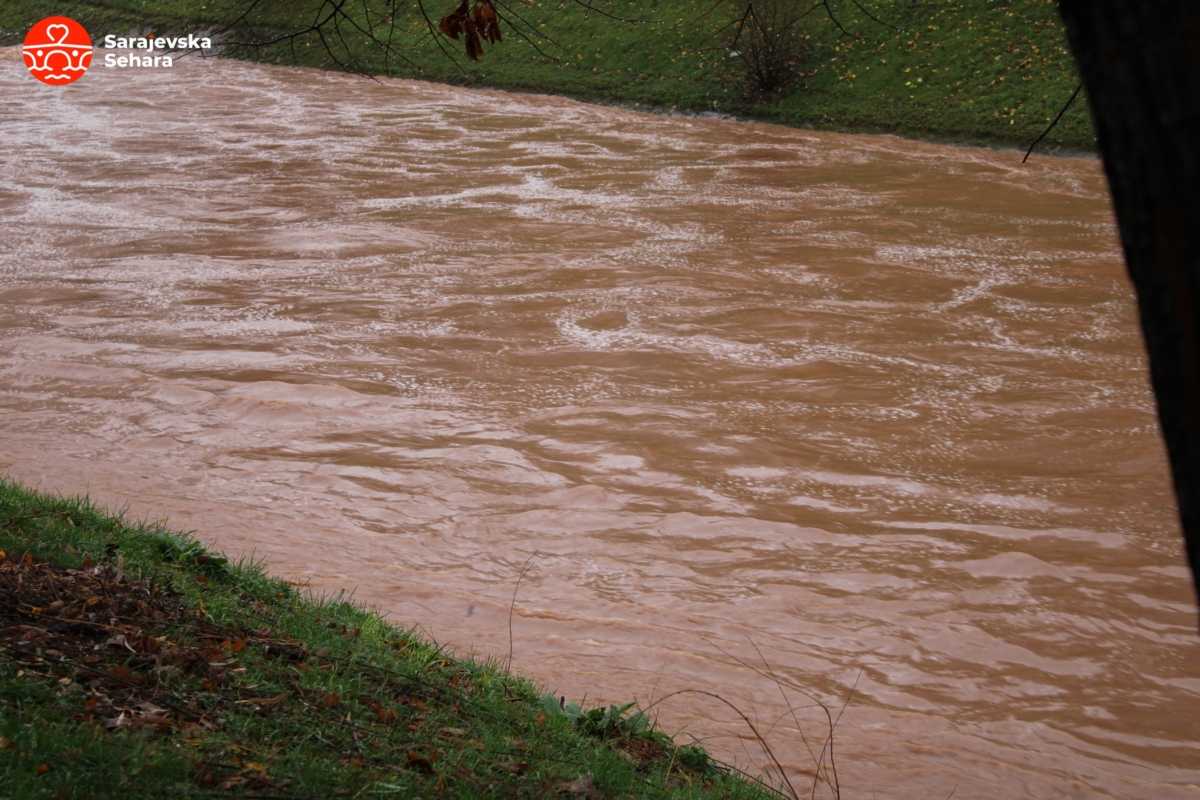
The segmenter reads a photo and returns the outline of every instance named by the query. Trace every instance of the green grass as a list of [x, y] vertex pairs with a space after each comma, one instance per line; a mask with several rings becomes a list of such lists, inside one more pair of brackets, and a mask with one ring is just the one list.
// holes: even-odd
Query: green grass
[[189, 538], [155, 526], [133, 524], [97, 509], [85, 500], [44, 496], [0, 479], [0, 795], [9, 798], [134, 798], [248, 796], [291, 798], [481, 797], [764, 798], [769, 792], [720, 768], [696, 747], [678, 748], [629, 706], [583, 711], [540, 693], [534, 685], [493, 665], [464, 660], [345, 601], [310, 599], [251, 564], [234, 564]]
[[[727, 46], [734, 7], [729, 0], [596, 0], [595, 4], [630, 22], [591, 12], [571, 0], [531, 0], [506, 4], [529, 25], [511, 19], [504, 42], [489, 47], [480, 63], [466, 61], [460, 43], [440, 38], [456, 59], [444, 56], [413, 0], [399, 0], [395, 21], [388, 21], [385, 0], [348, 3], [349, 20], [329, 42], [341, 65], [372, 73], [544, 92], [685, 111], [719, 111], [801, 126], [887, 132], [937, 139], [1023, 145], [1035, 138], [1069, 97], [1078, 81], [1053, 0], [829, 0], [844, 31], [820, 8], [801, 21], [806, 50], [802, 81], [768, 101], [753, 99]], [[0, 12], [0, 41], [17, 42], [31, 23], [52, 12], [78, 18], [95, 35], [154, 30], [164, 34], [220, 26], [236, 18], [249, 0], [7, 0]], [[264, 0], [248, 15], [233, 39], [304, 29], [312, 19], [315, 0]], [[311, 34], [272, 47], [235, 50], [233, 54], [267, 61], [325, 67], [338, 66], [317, 37]], [[1043, 144], [1046, 148], [1094, 149], [1095, 141], [1085, 99], [1080, 99]], [[424, 0], [433, 18], [450, 10], [453, 0]], [[365, 31], [394, 44], [390, 59]]]

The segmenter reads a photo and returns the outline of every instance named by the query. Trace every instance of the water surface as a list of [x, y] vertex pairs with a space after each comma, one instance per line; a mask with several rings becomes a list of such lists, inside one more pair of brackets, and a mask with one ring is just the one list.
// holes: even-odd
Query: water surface
[[[684, 687], [717, 691], [753, 715], [801, 784], [813, 766], [800, 733], [819, 744], [825, 718], [795, 691], [793, 716], [763, 666], [844, 712], [838, 731], [839, 772], [847, 797], [1200, 798], [1200, 645], [1134, 309], [1096, 161], [1040, 157], [1022, 167], [1018, 154], [703, 118], [657, 116], [549, 98], [188, 58], [171, 71], [93, 70], [83, 82], [57, 90], [30, 82], [9, 50], [0, 79], [0, 162], [0, 469], [16, 478], [192, 528], [216, 546], [265, 558], [273, 571], [326, 592], [340, 588], [466, 653], [507, 655], [509, 609], [518, 573], [529, 560], [512, 621], [514, 667], [573, 699], [650, 701]], [[763, 760], [731, 712], [694, 695], [660, 705], [663, 723], [754, 770]]]

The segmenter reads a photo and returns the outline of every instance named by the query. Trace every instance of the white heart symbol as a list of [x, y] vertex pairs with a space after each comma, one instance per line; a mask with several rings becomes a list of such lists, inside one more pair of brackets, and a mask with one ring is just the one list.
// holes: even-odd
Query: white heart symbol
[[70, 31], [69, 27], [65, 24], [59, 23], [47, 25], [46, 32], [51, 44], [64, 44], [69, 35]]

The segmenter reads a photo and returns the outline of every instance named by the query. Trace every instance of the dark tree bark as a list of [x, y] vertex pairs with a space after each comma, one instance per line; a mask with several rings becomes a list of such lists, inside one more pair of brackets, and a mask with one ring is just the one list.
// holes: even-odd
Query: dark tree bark
[[1130, 277], [1136, 291], [1162, 433], [1166, 443], [1193, 582], [1200, 598], [1200, 301], [1200, 0], [1060, 0], [1060, 11], [1088, 93]]

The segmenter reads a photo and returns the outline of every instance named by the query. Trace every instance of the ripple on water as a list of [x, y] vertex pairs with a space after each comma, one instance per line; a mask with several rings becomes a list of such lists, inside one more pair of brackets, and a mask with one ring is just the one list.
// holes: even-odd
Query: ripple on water
[[[1022, 167], [1015, 153], [807, 131], [707, 117], [657, 116], [554, 99], [205, 59], [152, 76], [94, 70], [84, 91], [35, 96], [16, 71], [0, 73], [7, 182], [0, 190], [1, 467], [17, 477], [163, 518], [323, 590], [358, 587], [357, 597], [468, 651], [505, 652], [513, 581], [532, 555], [513, 618], [515, 665], [554, 690], [604, 703], [694, 686], [716, 690], [777, 728], [776, 751], [798, 777], [810, 765], [795, 725], [819, 738], [824, 719], [795, 693], [792, 718], [776, 684], [745, 665], [766, 658], [782, 682], [845, 711], [837, 736], [842, 784], [858, 795], [1018, 797], [1190, 797], [1200, 780], [1200, 687], [1194, 617], [1134, 314], [1097, 163], [1048, 157]], [[717, 708], [664, 705], [662, 719], [750, 766], [738, 722]]]

